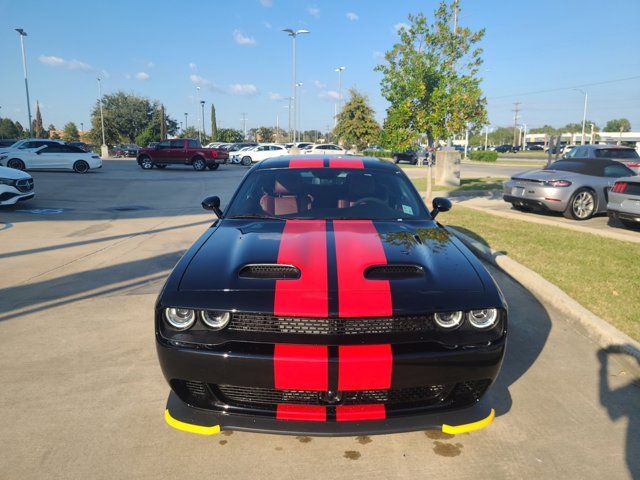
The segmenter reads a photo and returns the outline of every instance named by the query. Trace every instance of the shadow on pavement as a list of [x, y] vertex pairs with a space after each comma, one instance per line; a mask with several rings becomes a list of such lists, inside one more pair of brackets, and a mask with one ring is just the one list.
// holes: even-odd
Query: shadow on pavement
[[152, 283], [163, 281], [185, 251], [175, 251], [153, 257], [116, 264], [36, 282], [0, 289], [0, 321], [7, 320], [90, 298], [105, 296], [124, 291], [147, 286]]
[[604, 349], [600, 349], [597, 354], [600, 362], [600, 402], [607, 412], [611, 420], [615, 421], [627, 416], [628, 421], [626, 441], [626, 461], [632, 478], [640, 478], [640, 416], [637, 415], [639, 402], [630, 404], [629, 398], [640, 398], [640, 376], [632, 373], [630, 380], [622, 386], [612, 389], [610, 385], [609, 356], [614, 355], [627, 355], [629, 360], [637, 362], [640, 368], [640, 361], [624, 353], [614, 346]]

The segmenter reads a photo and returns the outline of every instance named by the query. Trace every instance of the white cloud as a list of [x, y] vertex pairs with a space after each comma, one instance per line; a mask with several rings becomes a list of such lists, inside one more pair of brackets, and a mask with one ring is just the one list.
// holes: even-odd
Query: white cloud
[[198, 71], [197, 65], [195, 63], [191, 62], [190, 64], [189, 62], [189, 68], [192, 72], [197, 73]]
[[211, 88], [215, 85], [210, 81], [199, 75], [195, 74], [191, 74], [189, 78], [192, 82], [198, 86], [207, 88]]
[[270, 99], [273, 100], [277, 101], [282, 100], [285, 98], [282, 94], [278, 93], [270, 92], [268, 94]]
[[318, 80], [314, 80], [313, 84], [314, 84], [315, 87], [319, 89], [323, 89], [326, 88], [326, 84]]
[[393, 28], [397, 32], [404, 28], [405, 30], [409, 28], [409, 27], [406, 23], [400, 22], [398, 23], [396, 23]]
[[323, 91], [318, 94], [319, 98], [327, 100], [338, 100], [339, 96], [339, 93], [335, 91], [329, 90], [331, 91]]
[[259, 0], [261, 5], [264, 7], [272, 7], [273, 5], [273, 0]]
[[360, 18], [359, 17], [356, 13], [352, 12], [348, 12], [346, 15], [346, 18], [351, 21], [356, 21]]
[[142, 71], [135, 74], [135, 77], [137, 80], [144, 81], [148, 80], [150, 77], [150, 75], [145, 72]]
[[44, 64], [53, 67], [58, 67], [65, 68], [71, 70], [79, 70], [85, 72], [91, 73], [95, 72], [95, 69], [87, 63], [73, 59], [71, 60], [67, 60], [63, 58], [55, 56], [51, 56], [39, 55], [39, 61]]
[[255, 39], [252, 37], [245, 36], [240, 30], [237, 29], [233, 31], [233, 37], [235, 42], [240, 45], [255, 45], [256, 43]]
[[317, 18], [318, 17], [320, 13], [320, 9], [317, 6], [313, 5], [314, 6], [310, 6], [307, 8], [307, 12], [312, 16]]
[[252, 84], [233, 84], [228, 86], [228, 93], [233, 95], [244, 96], [253, 96], [257, 95], [258, 91], [257, 87]]

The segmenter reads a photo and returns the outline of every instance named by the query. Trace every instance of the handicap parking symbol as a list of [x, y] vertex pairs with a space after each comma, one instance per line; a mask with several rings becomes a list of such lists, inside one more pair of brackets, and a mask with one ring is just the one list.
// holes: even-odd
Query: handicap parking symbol
[[24, 209], [16, 210], [16, 212], [32, 214], [39, 215], [53, 215], [60, 214], [68, 210], [63, 208], [38, 208], [34, 209]]

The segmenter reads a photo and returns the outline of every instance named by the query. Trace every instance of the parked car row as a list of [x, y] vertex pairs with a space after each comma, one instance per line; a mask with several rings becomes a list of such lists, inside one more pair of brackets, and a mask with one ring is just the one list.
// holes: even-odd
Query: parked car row
[[229, 163], [238, 163], [247, 166], [260, 161], [273, 157], [289, 154], [291, 149], [295, 148], [299, 149], [300, 153], [305, 155], [310, 154], [347, 154], [346, 150], [335, 144], [317, 144], [300, 142], [302, 143], [290, 144], [267, 143], [261, 144], [243, 144], [245, 143], [234, 144], [229, 152]]
[[55, 170], [72, 170], [78, 173], [85, 173], [91, 169], [102, 168], [102, 162], [100, 157], [79, 147], [56, 140], [38, 139], [28, 139], [20, 141], [5, 149], [0, 149], [0, 165], [18, 170], [36, 170], [40, 169]]
[[619, 220], [627, 227], [640, 226], [640, 178], [630, 168], [616, 160], [600, 158], [570, 158], [557, 161], [545, 168], [523, 172], [512, 176], [509, 181], [504, 183], [503, 200], [511, 204], [513, 208], [522, 211], [553, 211], [562, 213], [567, 218], [582, 221], [601, 213], [606, 213], [611, 217]]

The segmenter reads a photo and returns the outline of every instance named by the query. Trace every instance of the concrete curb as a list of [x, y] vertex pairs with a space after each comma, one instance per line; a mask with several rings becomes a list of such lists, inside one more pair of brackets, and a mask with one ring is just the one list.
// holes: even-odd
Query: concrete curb
[[496, 251], [452, 227], [445, 227], [476, 254], [483, 259], [495, 265], [524, 286], [536, 296], [566, 316], [572, 323], [582, 326], [588, 337], [604, 348], [631, 355], [640, 362], [640, 343], [625, 334], [581, 305], [559, 288], [536, 273], [512, 259], [506, 255]]

